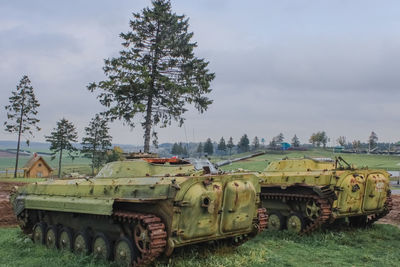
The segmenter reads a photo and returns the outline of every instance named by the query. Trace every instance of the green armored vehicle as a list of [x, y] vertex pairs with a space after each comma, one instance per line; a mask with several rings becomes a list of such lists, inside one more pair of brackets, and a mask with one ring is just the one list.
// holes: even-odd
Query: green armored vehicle
[[147, 265], [160, 255], [170, 256], [175, 248], [196, 243], [215, 240], [227, 240], [239, 242], [262, 231], [267, 226], [267, 217], [265, 209], [261, 207], [259, 178], [254, 174], [212, 174], [206, 165], [202, 173], [194, 172], [189, 176], [155, 176], [127, 178], [103, 178], [63, 180], [54, 180], [41, 183], [35, 183], [18, 189], [10, 199], [21, 227], [26, 234], [31, 234], [34, 243], [44, 244], [48, 247], [72, 250], [79, 253], [92, 253], [96, 256], [108, 260], [114, 260], [124, 266], [138, 266]]
[[268, 226], [270, 229], [281, 230], [286, 228], [291, 231], [303, 233], [312, 231], [325, 224], [333, 223], [336, 219], [346, 218], [351, 225], [360, 227], [369, 225], [387, 214], [392, 206], [389, 187], [389, 178], [390, 174], [382, 170], [357, 169], [339, 157], [335, 161], [330, 159], [313, 159], [309, 158], [299, 159], [285, 159], [271, 163], [261, 175], [261, 195], [263, 206], [268, 210], [269, 218]]

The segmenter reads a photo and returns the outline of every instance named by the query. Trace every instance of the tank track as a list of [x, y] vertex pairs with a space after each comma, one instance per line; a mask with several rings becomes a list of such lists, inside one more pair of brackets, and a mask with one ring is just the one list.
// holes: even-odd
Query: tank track
[[293, 200], [297, 201], [304, 202], [311, 200], [314, 200], [319, 205], [321, 209], [321, 213], [319, 217], [305, 226], [301, 233], [301, 234], [305, 234], [310, 233], [318, 228], [328, 221], [332, 214], [332, 209], [329, 200], [315, 195], [301, 194], [276, 193], [275, 193], [262, 193], [262, 198], [266, 199], [270, 199], [281, 200], [284, 202], [288, 200]]
[[383, 212], [371, 215], [370, 217], [369, 215], [366, 223], [366, 226], [370, 226], [378, 220], [389, 214], [392, 209], [393, 205], [392, 199], [391, 197], [391, 193], [389, 192], [386, 199], [384, 206], [385, 208]]
[[148, 235], [151, 239], [150, 244], [146, 251], [141, 253], [133, 264], [133, 267], [146, 266], [156, 259], [164, 250], [166, 246], [167, 242], [167, 234], [165, 230], [165, 226], [161, 219], [155, 215], [123, 211], [117, 211], [113, 213], [113, 218], [117, 221], [122, 222], [135, 223], [139, 223], [143, 225], [148, 231]]
[[267, 227], [268, 221], [268, 217], [267, 210], [264, 208], [259, 208], [257, 211], [257, 220], [255, 223], [256, 229], [257, 227], [257, 232], [259, 233], [266, 229]]

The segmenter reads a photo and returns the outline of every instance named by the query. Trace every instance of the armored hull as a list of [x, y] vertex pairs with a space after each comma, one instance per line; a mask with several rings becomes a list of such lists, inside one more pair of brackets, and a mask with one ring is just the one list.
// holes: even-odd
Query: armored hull
[[279, 230], [287, 228], [292, 231], [304, 233], [312, 231], [325, 224], [333, 223], [337, 219], [346, 218], [352, 226], [368, 226], [388, 213], [392, 207], [389, 186], [389, 173], [382, 170], [358, 169], [348, 164], [343, 159], [339, 158], [334, 161], [323, 159], [287, 159], [271, 163], [261, 175], [261, 196], [263, 205], [269, 212], [269, 228]]
[[14, 210], [23, 231], [31, 235], [34, 242], [44, 244], [49, 247], [71, 250], [81, 253], [92, 253], [97, 257], [115, 261], [124, 266], [146, 265], [162, 254], [171, 255], [174, 248], [205, 241], [225, 239], [239, 241], [256, 234], [264, 229], [267, 223], [266, 210], [260, 207], [260, 185], [256, 174], [224, 174], [192, 176], [169, 177], [105, 178], [66, 180], [57, 180], [32, 184], [19, 189], [11, 198]]

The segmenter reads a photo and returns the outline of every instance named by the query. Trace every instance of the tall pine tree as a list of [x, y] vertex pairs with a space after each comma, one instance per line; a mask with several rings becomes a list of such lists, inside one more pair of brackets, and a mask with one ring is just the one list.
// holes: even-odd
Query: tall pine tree
[[171, 150], [171, 154], [176, 155], [177, 155], [181, 154], [181, 147], [176, 143], [174, 143]]
[[233, 140], [233, 139], [234, 138], [230, 137], [227, 144], [227, 148], [229, 149], [229, 156], [231, 155], [233, 147], [235, 146]]
[[241, 138], [237, 146], [238, 146], [239, 151], [241, 152], [245, 152], [249, 151], [249, 140], [247, 136], [247, 134], [244, 134]]
[[225, 152], [227, 147], [226, 146], [225, 140], [222, 136], [220, 140], [220, 141], [217, 147], [218, 150], [224, 152]]
[[[12, 95], [9, 99], [10, 104], [5, 107], [7, 114], [7, 120], [4, 124], [5, 126], [5, 130], [11, 133], [18, 133], [16, 160], [14, 175], [14, 179], [17, 177], [17, 173], [19, 158], [21, 135], [28, 134], [28, 137], [32, 136], [34, 130], [40, 131], [40, 128], [36, 124], [40, 121], [36, 117], [38, 112], [37, 109], [40, 105], [37, 100], [35, 96], [31, 82], [26, 74], [20, 81], [16, 88], [16, 91], [12, 91]], [[27, 139], [27, 143], [29, 146], [29, 139]]]
[[253, 140], [253, 149], [256, 150], [260, 148], [260, 144], [259, 140], [257, 136], [255, 136]]
[[205, 143], [204, 146], [203, 151], [204, 149], [204, 153], [208, 153], [206, 154], [211, 155], [214, 153], [214, 149], [213, 144], [210, 138], [208, 138]]
[[96, 167], [97, 171], [103, 163], [107, 161], [106, 155], [106, 151], [111, 147], [111, 143], [112, 137], [108, 134], [109, 129], [107, 120], [103, 118], [98, 114], [97, 113], [93, 119], [90, 122], [88, 127], [85, 127], [85, 131], [86, 135], [82, 140], [82, 152], [86, 153], [90, 153], [92, 158], [92, 176]]
[[299, 139], [296, 134], [295, 134], [293, 138], [292, 139], [292, 143], [291, 143], [293, 147], [297, 148], [298, 147], [300, 146], [300, 142]]
[[199, 155], [199, 157], [201, 157], [203, 152], [203, 146], [201, 142], [200, 142], [197, 148], [197, 152]]
[[66, 151], [71, 158], [74, 158], [73, 152], [78, 150], [73, 146], [72, 142], [77, 142], [78, 136], [74, 125], [64, 118], [57, 122], [57, 127], [53, 129], [53, 131], [49, 136], [45, 136], [47, 142], [50, 142], [50, 149], [52, 152], [52, 158], [53, 160], [58, 152], [59, 155], [58, 177], [61, 178], [61, 167], [62, 161], [63, 151]]
[[194, 56], [194, 49], [198, 45], [190, 40], [194, 34], [188, 31], [188, 19], [183, 15], [177, 15], [171, 11], [171, 3], [167, 0], [153, 0], [151, 8], [144, 8], [141, 13], [134, 13], [133, 18], [130, 22], [130, 31], [126, 33], [121, 33], [124, 49], [120, 52], [118, 57], [105, 60], [104, 72], [108, 79], [97, 83], [89, 84], [88, 89], [92, 92], [98, 88], [101, 92], [98, 96], [99, 102], [109, 109], [105, 112], [112, 120], [121, 119], [129, 126], [134, 127], [134, 119], [138, 114], [143, 114], [142, 126], [144, 130], [144, 151], [149, 153], [151, 133], [153, 126], [160, 124], [164, 128], [173, 121], [178, 121], [181, 126], [184, 121], [183, 115], [187, 110], [185, 106], [191, 103], [202, 114], [212, 102], [206, 95], [211, 92], [210, 83], [215, 77], [214, 73], [210, 73], [207, 67], [209, 62]]

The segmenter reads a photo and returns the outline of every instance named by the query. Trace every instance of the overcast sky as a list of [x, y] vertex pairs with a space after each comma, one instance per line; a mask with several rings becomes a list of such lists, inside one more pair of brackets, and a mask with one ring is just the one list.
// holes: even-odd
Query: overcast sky
[[[176, 123], [166, 129], [158, 129], [160, 142], [191, 141], [204, 141], [208, 136], [217, 141], [223, 135], [226, 139], [231, 135], [236, 143], [242, 134], [247, 133], [252, 139], [255, 135], [269, 140], [281, 131], [288, 140], [296, 133], [302, 142], [307, 142], [311, 133], [324, 130], [333, 141], [340, 135], [346, 136], [348, 141], [358, 139], [366, 141], [372, 130], [377, 133], [380, 141], [400, 141], [400, 1], [337, 1], [304, 0], [256, 1], [201, 0], [197, 1], [178, 0], [172, 2], [173, 11], [190, 17], [190, 30], [194, 32], [194, 40], [199, 43], [195, 54], [210, 61], [210, 70], [216, 73], [210, 97], [215, 101], [204, 115], [192, 110], [185, 115], [186, 120], [185, 127], [179, 128]], [[68, 1], [44, 0], [18, 0], [12, 1], [0, 0], [0, 120], [1, 126], [6, 118], [5, 106], [11, 93], [23, 75], [29, 76], [40, 104], [39, 115], [42, 131], [37, 132], [33, 141], [44, 141], [44, 135], [48, 135], [58, 120], [64, 117], [76, 125], [81, 140], [84, 128], [95, 114], [103, 109], [94, 95], [85, 88], [90, 82], [104, 80], [103, 59], [117, 55], [121, 49], [119, 33], [129, 31], [128, 23], [132, 12], [138, 12], [150, 4], [150, 0], [72, 0]], [[143, 131], [140, 127], [131, 129], [118, 122], [110, 125], [114, 143], [142, 144]], [[3, 127], [0, 131], [0, 140], [15, 140], [17, 136], [4, 132]]]

